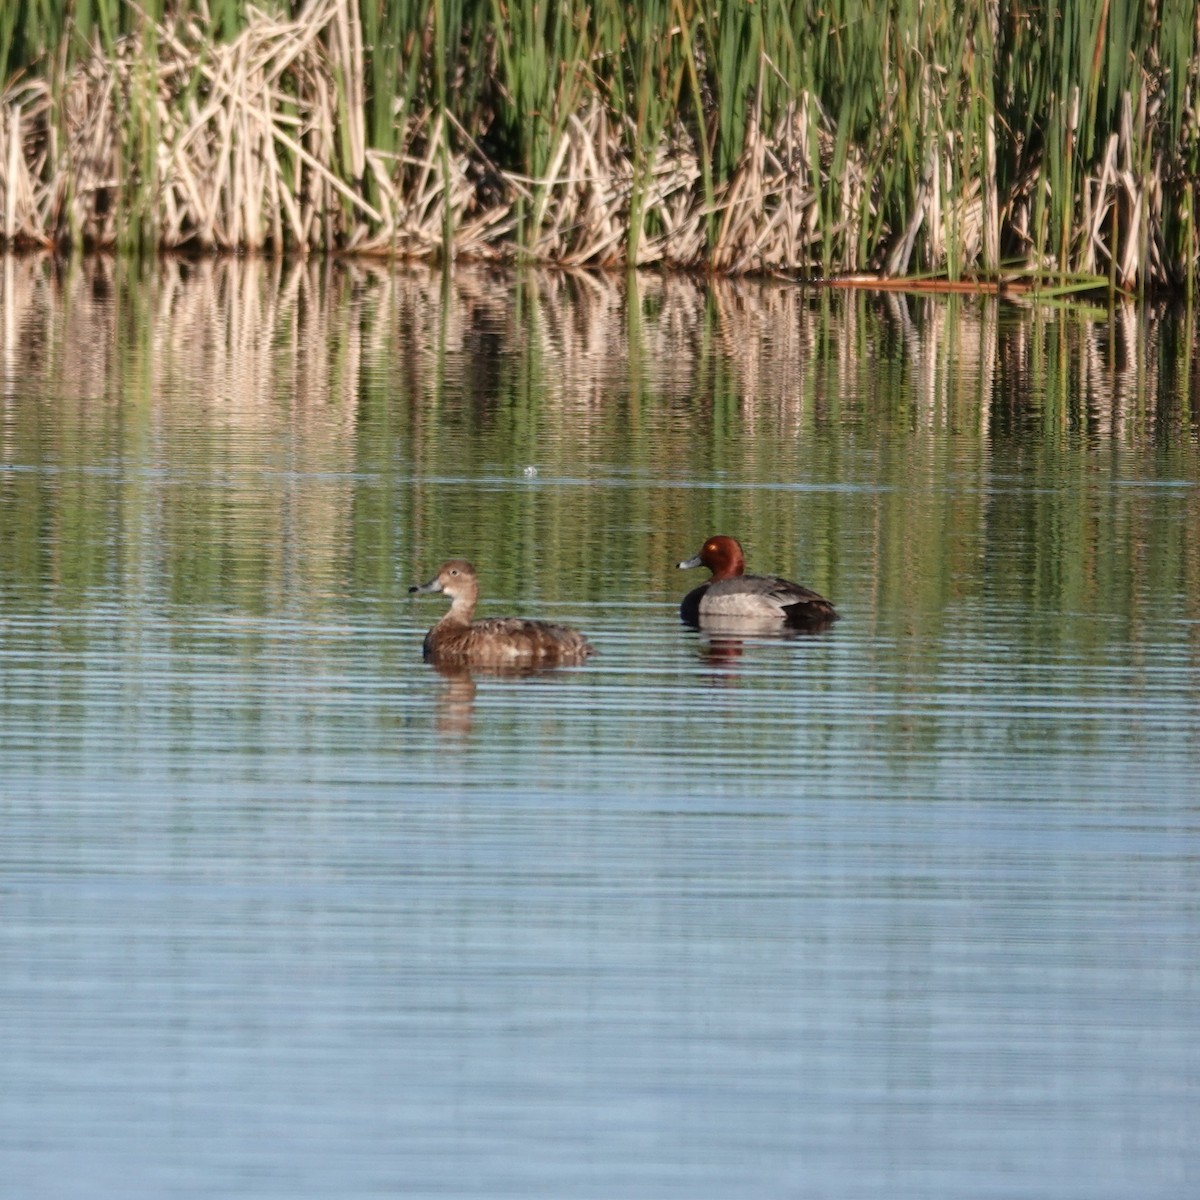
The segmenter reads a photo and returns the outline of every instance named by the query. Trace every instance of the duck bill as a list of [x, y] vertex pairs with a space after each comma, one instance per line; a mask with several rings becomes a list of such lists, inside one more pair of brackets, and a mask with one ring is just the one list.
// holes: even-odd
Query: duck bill
[[417, 593], [436, 593], [442, 591], [442, 584], [439, 577], [435, 577], [426, 583], [418, 585], [411, 585], [408, 590], [410, 594]]
[[702, 565], [701, 556], [698, 554], [691, 558], [681, 561], [677, 565], [677, 569], [688, 569], [698, 567]]

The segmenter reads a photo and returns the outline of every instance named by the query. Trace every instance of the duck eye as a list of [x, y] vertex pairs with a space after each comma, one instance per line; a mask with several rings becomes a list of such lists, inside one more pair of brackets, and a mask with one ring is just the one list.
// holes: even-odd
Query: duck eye
[[452, 569], [450, 573], [453, 576], [457, 576], [459, 573], [458, 569]]

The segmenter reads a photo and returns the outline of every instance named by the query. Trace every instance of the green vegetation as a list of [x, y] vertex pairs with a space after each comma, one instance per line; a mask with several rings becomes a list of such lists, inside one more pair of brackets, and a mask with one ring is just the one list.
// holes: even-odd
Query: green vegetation
[[[1099, 321], [1072, 308], [1002, 306], [993, 299], [819, 294], [777, 283], [642, 272], [631, 280], [555, 270], [508, 274], [466, 265], [452, 273], [366, 262], [330, 267], [322, 260], [76, 258], [61, 266], [31, 255], [9, 263], [4, 292], [9, 366], [22, 381], [0, 451], [0, 570], [10, 606], [137, 607], [153, 594], [191, 610], [256, 614], [378, 604], [401, 620], [413, 619], [405, 587], [452, 553], [478, 558], [491, 599], [578, 601], [648, 595], [670, 612], [685, 580], [673, 565], [715, 530], [744, 531], [753, 563], [774, 564], [849, 606], [856, 626], [899, 639], [913, 656], [938, 656], [949, 613], [965, 604], [1012, 616], [1008, 638], [1107, 653], [1117, 619], [1131, 638], [1150, 636], [1150, 618], [1200, 624], [1200, 502], [1193, 395], [1194, 320], [1161, 304], [1119, 303]], [[1065, 615], [1044, 627], [1026, 620], [1028, 606]]]
[[1200, 28], [1195, 0], [1043, 0], [1034, 3], [829, 0], [639, 0], [312, 0], [251, 6], [243, 0], [31, 0], [1, 13], [0, 238], [9, 243], [344, 251], [413, 256], [519, 257], [575, 264], [645, 263], [827, 277], [865, 271], [891, 276], [1138, 289], [1163, 285], [1194, 290], [1200, 243], [1195, 222], [1200, 161]]

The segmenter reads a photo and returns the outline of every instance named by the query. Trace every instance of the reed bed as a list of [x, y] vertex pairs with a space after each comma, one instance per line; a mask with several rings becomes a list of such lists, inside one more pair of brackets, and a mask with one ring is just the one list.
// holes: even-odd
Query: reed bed
[[935, 279], [955, 284], [1194, 289], [1200, 246], [1195, 219], [1200, 168], [1200, 6], [1186, 0], [1051, 0], [976, 4], [791, 0], [644, 0], [639, 5], [593, 0], [308, 0], [252, 6], [239, 0], [177, 0], [144, 5], [97, 0], [84, 7], [51, 1], [7, 8], [0, 20], [0, 234], [5, 244], [240, 251], [326, 251], [424, 258], [522, 259], [578, 266], [650, 265], [807, 278]]

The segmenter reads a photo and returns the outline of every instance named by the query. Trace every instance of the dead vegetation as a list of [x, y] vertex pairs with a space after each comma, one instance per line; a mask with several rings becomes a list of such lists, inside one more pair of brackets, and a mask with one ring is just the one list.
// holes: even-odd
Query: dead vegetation
[[[1179, 117], [1186, 135], [1178, 151], [1164, 152], [1157, 126], [1165, 100], [1148, 87], [1126, 91], [1117, 124], [1084, 162], [1079, 99], [1047, 98], [1050, 111], [1066, 113], [1062, 147], [1036, 147], [1030, 134], [1004, 127], [971, 40], [958, 76], [925, 62], [909, 90], [885, 62], [880, 86], [912, 99], [902, 112], [865, 112], [862, 99], [844, 99], [839, 112], [790, 76], [782, 102], [766, 103], [780, 69], [762, 47], [737, 90], [745, 106], [711, 100], [700, 76], [721, 53], [701, 13], [661, 53], [676, 95], [693, 79], [693, 107], [614, 103], [611, 83], [569, 89], [550, 71], [545, 81], [547, 113], [521, 114], [539, 125], [538, 170], [516, 169], [488, 140], [500, 104], [514, 102], [511, 78], [490, 80], [469, 110], [456, 111], [428, 66], [434, 52], [431, 19], [407, 43], [416, 85], [396, 89], [383, 146], [369, 136], [373, 59], [356, 0], [309, 0], [291, 20], [250, 8], [237, 35], [214, 40], [203, 10], [158, 23], [144, 19], [107, 54], [93, 47], [55, 73], [18, 72], [0, 95], [0, 233], [6, 246], [317, 252], [421, 258], [516, 259], [590, 266], [651, 265], [830, 279], [866, 270], [870, 279], [922, 276], [1001, 289], [1022, 277], [1120, 289], [1191, 282], [1200, 253], [1194, 218], [1197, 187], [1185, 168], [1197, 149], [1195, 103]], [[1198, 68], [1193, 60], [1181, 85], [1190, 97]], [[723, 165], [716, 151], [726, 142], [737, 149]], [[998, 37], [996, 14], [978, 37]], [[912, 145], [908, 163], [895, 158], [900, 145]]]

